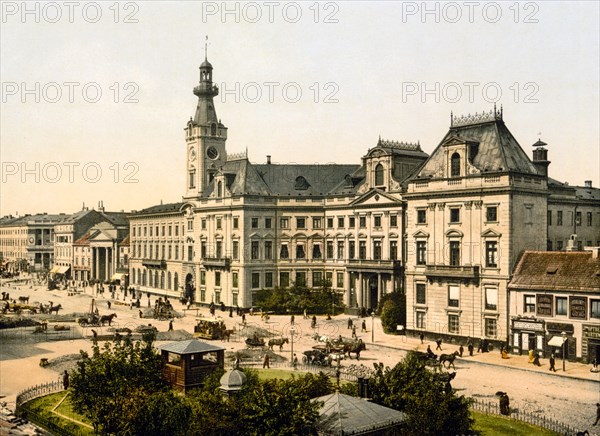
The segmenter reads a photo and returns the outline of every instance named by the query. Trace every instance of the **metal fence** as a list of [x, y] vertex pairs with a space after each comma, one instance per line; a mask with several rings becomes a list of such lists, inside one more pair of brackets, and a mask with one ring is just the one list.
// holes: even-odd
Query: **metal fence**
[[[551, 418], [531, 412], [521, 410], [517, 408], [510, 408], [510, 415], [508, 418], [520, 421], [539, 427], [567, 436], [574, 436], [577, 434], [577, 430], [570, 426]], [[495, 415], [501, 415], [500, 411], [499, 402], [490, 402], [477, 399], [473, 399], [473, 403], [470, 405], [472, 410], [486, 414]]]
[[60, 381], [53, 381], [33, 386], [24, 390], [17, 394], [16, 399], [16, 407], [18, 412], [19, 407], [25, 403], [33, 399], [53, 393], [63, 391], [64, 389], [63, 383]]

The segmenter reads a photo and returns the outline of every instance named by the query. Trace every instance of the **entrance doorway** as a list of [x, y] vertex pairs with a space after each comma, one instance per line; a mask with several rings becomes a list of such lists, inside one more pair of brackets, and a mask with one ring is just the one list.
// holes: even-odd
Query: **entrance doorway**
[[600, 363], [600, 340], [594, 339], [588, 339], [588, 346], [587, 363], [592, 363], [595, 359], [597, 363]]
[[371, 275], [368, 280], [369, 294], [370, 309], [376, 310], [376, 309], [378, 305], [378, 284], [377, 275]]
[[194, 302], [195, 291], [195, 288], [193, 276], [190, 272], [186, 275], [185, 282], [185, 296], [191, 304], [192, 303]]

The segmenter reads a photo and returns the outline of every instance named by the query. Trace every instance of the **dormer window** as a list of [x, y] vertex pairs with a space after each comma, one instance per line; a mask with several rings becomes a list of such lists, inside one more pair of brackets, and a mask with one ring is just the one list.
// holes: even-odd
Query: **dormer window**
[[222, 197], [222, 183], [220, 180], [217, 184], [217, 197]]
[[384, 184], [384, 169], [382, 164], [378, 164], [375, 168], [375, 184], [376, 186], [380, 186]]
[[310, 186], [310, 185], [306, 179], [302, 176], [298, 176], [295, 180], [295, 187], [294, 185], [295, 190], [307, 190]]
[[451, 157], [451, 177], [460, 177], [461, 173], [461, 169], [460, 168], [461, 164], [461, 160], [460, 156], [456, 151]]

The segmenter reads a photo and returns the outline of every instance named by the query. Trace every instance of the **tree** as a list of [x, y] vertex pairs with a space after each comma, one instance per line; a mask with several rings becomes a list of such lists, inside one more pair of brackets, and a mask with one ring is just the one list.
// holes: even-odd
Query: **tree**
[[160, 358], [153, 349], [151, 341], [133, 342], [129, 336], [119, 337], [112, 343], [106, 342], [102, 348], [94, 340], [91, 357], [87, 352], [81, 351], [81, 358], [77, 363], [77, 368], [72, 374], [70, 380], [71, 399], [75, 410], [84, 415], [91, 421], [95, 431], [105, 434], [130, 434], [132, 420], [137, 416], [141, 405], [153, 394], [166, 389], [166, 385], [161, 377], [161, 365]]
[[173, 436], [186, 435], [189, 425], [192, 409], [188, 402], [181, 396], [174, 393], [173, 391], [168, 390], [158, 392], [151, 395], [142, 402], [131, 422], [132, 433], [137, 435], [152, 436], [159, 436], [168, 435]]
[[463, 396], [457, 396], [451, 389], [447, 389], [447, 382], [443, 374], [433, 373], [415, 353], [409, 352], [406, 358], [391, 369], [387, 367], [384, 369], [382, 364], [375, 364], [377, 374], [369, 380], [369, 391], [374, 402], [407, 413], [407, 419], [402, 434], [413, 435], [442, 435], [475, 434], [472, 428], [473, 421], [470, 417], [469, 407], [470, 401]]
[[397, 325], [406, 325], [406, 314], [405, 295], [398, 292], [393, 292], [383, 297], [381, 303], [381, 313], [380, 315], [383, 329], [387, 333], [397, 333], [396, 329]]

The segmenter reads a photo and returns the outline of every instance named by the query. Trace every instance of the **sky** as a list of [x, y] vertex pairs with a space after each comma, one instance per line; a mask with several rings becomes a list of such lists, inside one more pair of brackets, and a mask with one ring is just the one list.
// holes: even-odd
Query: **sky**
[[247, 152], [251, 162], [264, 163], [268, 154], [274, 163], [334, 163], [357, 164], [379, 138], [418, 143], [430, 154], [448, 130], [451, 116], [478, 113], [502, 106], [505, 123], [529, 156], [538, 137], [548, 144], [551, 177], [578, 186], [589, 180], [600, 187], [599, 98], [599, 2], [268, 2], [35, 2], [5, 1], [1, 3], [0, 54], [0, 157], [1, 169], [0, 216], [30, 213], [73, 213], [85, 206], [96, 207], [101, 200], [108, 211], [137, 210], [157, 204], [180, 201], [185, 191], [185, 145], [183, 128], [194, 113], [197, 99], [191, 91], [199, 80], [198, 68], [207, 53], [220, 94], [215, 99], [217, 114], [228, 128], [227, 153]]

